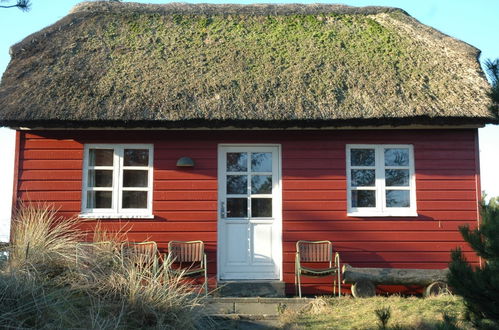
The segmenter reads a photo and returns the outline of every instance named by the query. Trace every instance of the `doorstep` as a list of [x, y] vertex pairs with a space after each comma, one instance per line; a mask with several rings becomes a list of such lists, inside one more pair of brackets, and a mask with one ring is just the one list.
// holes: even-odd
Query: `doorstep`
[[285, 283], [282, 281], [219, 281], [217, 285], [217, 290], [213, 291], [213, 296], [220, 297], [266, 297], [270, 298], [285, 297]]

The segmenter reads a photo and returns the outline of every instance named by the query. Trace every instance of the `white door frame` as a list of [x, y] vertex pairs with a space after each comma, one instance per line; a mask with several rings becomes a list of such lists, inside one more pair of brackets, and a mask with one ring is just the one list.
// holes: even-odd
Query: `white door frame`
[[278, 180], [274, 198], [275, 198], [275, 208], [273, 216], [274, 220], [274, 229], [278, 232], [275, 236], [277, 240], [274, 245], [276, 250], [275, 253], [275, 262], [279, 269], [279, 276], [278, 280], [282, 281], [283, 277], [283, 262], [282, 239], [282, 159], [281, 144], [263, 144], [259, 143], [253, 144], [243, 143], [245, 144], [219, 144], [217, 154], [218, 173], [217, 180], [218, 199], [217, 202], [217, 281], [221, 281], [222, 259], [221, 255], [222, 251], [220, 242], [222, 242], [225, 228], [222, 226], [221, 215], [222, 212], [221, 203], [224, 197], [220, 188], [220, 181], [226, 172], [222, 165], [223, 163], [223, 150], [227, 147], [240, 147], [244, 148], [273, 147], [277, 149], [278, 156], [277, 173]]

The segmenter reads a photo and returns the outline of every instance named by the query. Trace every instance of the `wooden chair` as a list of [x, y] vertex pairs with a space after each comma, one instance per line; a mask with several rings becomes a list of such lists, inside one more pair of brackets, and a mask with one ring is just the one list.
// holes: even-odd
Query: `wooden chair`
[[[336, 294], [336, 281], [338, 285], [338, 296], [341, 296], [340, 267], [340, 260], [339, 253], [336, 252], [333, 258], [333, 252], [332, 243], [329, 241], [309, 241], [299, 240], [296, 244], [295, 278], [295, 293], [297, 289], [300, 297], [301, 297], [301, 276], [316, 277], [320, 277], [332, 275], [334, 279], [333, 284], [333, 294]], [[315, 264], [321, 263], [330, 265], [326, 268], [313, 268], [308, 266], [308, 264]], [[306, 262], [307, 266], [301, 264]]]
[[122, 260], [128, 259], [135, 263], [139, 263], [145, 266], [149, 266], [153, 267], [153, 270], [157, 270], [158, 264], [158, 256], [159, 258], [157, 243], [154, 241], [145, 241], [143, 242], [122, 242], [121, 248]]
[[[177, 274], [181, 274], [184, 276], [189, 276], [204, 275], [204, 282], [203, 286], [206, 296], [208, 293], [208, 288], [207, 265], [206, 255], [204, 249], [204, 242], [199, 240], [195, 241], [170, 241], [168, 244], [168, 254], [170, 259], [173, 263], [177, 263], [179, 267], [171, 270]], [[185, 267], [186, 263], [188, 267]]]

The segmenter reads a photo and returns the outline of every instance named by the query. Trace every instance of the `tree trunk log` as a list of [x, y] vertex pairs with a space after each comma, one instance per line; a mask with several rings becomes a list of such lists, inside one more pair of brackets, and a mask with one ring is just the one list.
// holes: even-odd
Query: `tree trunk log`
[[447, 278], [448, 269], [409, 269], [387, 268], [359, 268], [353, 267], [345, 263], [342, 270], [343, 276], [343, 282], [351, 284], [363, 280], [368, 280], [375, 284], [394, 285], [420, 285], [425, 286], [435, 282], [447, 282]]
[[371, 281], [365, 280], [361, 280], [354, 283], [351, 288], [352, 295], [356, 298], [365, 298], [372, 297], [376, 295], [376, 290], [375, 286]]
[[436, 296], [443, 294], [447, 294], [451, 292], [446, 282], [437, 281], [430, 284], [425, 288], [424, 293], [423, 293], [425, 297]]

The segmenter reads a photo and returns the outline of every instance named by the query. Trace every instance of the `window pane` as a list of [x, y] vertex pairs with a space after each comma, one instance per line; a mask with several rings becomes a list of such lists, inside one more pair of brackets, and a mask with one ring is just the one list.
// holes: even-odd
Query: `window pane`
[[352, 207], [356, 208], [357, 207], [376, 207], [376, 202], [375, 191], [373, 190], [354, 190], [356, 191], [351, 191], [352, 203]]
[[243, 172], [247, 171], [247, 162], [248, 158], [247, 153], [227, 153], [227, 171], [232, 172]]
[[147, 191], [123, 191], [122, 196], [122, 208], [147, 208]]
[[147, 149], [125, 149], [124, 152], [124, 166], [148, 166], [149, 162], [149, 150]]
[[375, 166], [375, 150], [373, 149], [351, 149], [350, 158], [351, 156], [351, 166]]
[[389, 207], [410, 207], [410, 191], [408, 190], [387, 190], [386, 193], [386, 206]]
[[113, 156], [114, 154], [113, 149], [90, 149], [89, 152], [89, 166], [113, 166]]
[[251, 201], [251, 207], [252, 217], [272, 217], [272, 199], [270, 198], [252, 198]]
[[270, 175], [253, 175], [251, 178], [251, 193], [254, 194], [271, 194], [272, 192], [272, 176]]
[[385, 159], [385, 166], [409, 166], [409, 149], [393, 148], [389, 148], [391, 149], [385, 149], [384, 153]]
[[247, 175], [227, 175], [227, 193], [230, 194], [247, 194]]
[[363, 186], [375, 186], [375, 170], [351, 170], [351, 185], [352, 187]]
[[107, 209], [112, 207], [112, 192], [110, 191], [88, 191], [87, 194], [87, 208], [97, 209], [100, 208], [105, 208]]
[[243, 217], [247, 217], [247, 198], [227, 198], [227, 217], [230, 218]]
[[390, 170], [385, 170], [385, 182], [386, 186], [409, 186], [409, 170], [396, 170], [392, 169]]
[[124, 170], [123, 173], [123, 187], [148, 187], [148, 170]]
[[88, 187], [112, 187], [113, 175], [113, 171], [111, 170], [89, 170], [88, 173]]
[[256, 172], [271, 172], [272, 170], [272, 153], [268, 152], [264, 152], [266, 153], [252, 153], [251, 156], [251, 171]]

